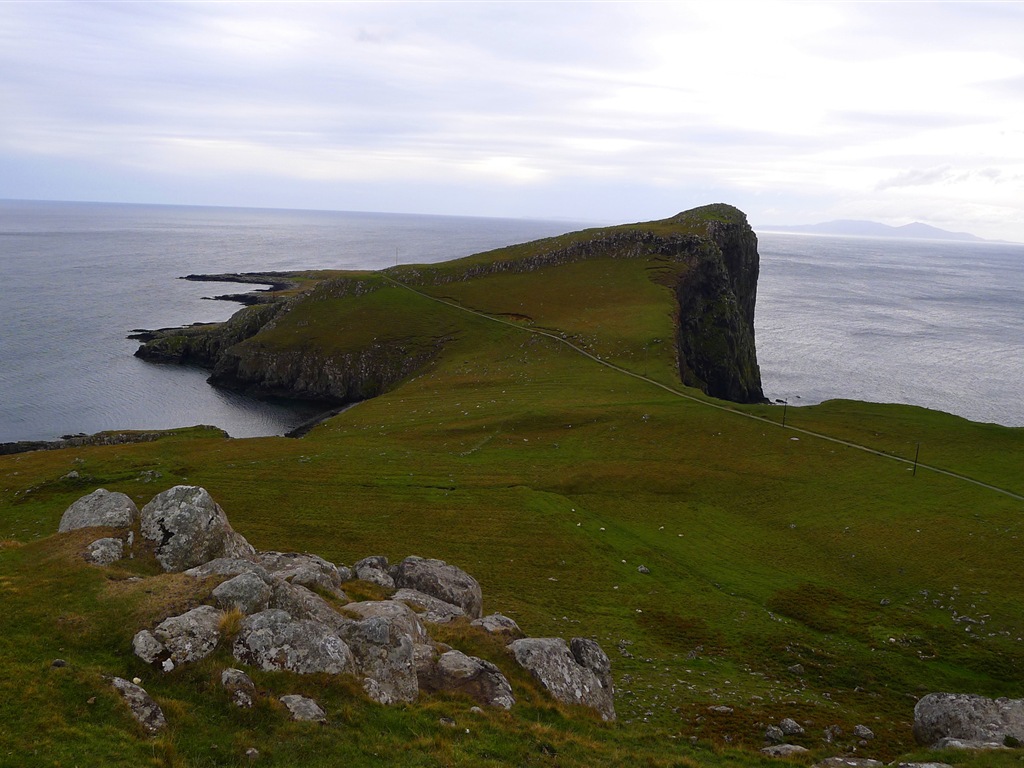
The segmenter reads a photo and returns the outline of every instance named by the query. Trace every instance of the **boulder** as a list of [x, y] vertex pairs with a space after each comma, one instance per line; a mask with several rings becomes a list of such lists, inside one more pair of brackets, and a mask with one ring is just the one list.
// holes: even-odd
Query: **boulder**
[[391, 589], [397, 585], [388, 571], [388, 559], [383, 556], [369, 556], [355, 563], [353, 567], [356, 578], [374, 583], [386, 588]]
[[807, 753], [809, 750], [802, 746], [789, 744], [779, 744], [766, 747], [760, 750], [762, 754], [772, 757], [787, 757]]
[[319, 622], [333, 629], [351, 623], [353, 620], [341, 616], [329, 602], [306, 587], [284, 581], [278, 581], [273, 584], [269, 607], [284, 610], [296, 619], [307, 619]]
[[775, 725], [770, 725], [766, 728], [765, 735], [765, 741], [771, 744], [779, 744], [785, 741], [785, 735], [781, 729]]
[[466, 694], [480, 704], [508, 709], [516, 702], [509, 682], [497, 666], [485, 660], [470, 656], [456, 650], [450, 650], [440, 656], [432, 666], [419, 679], [424, 689], [434, 691], [448, 691]]
[[159, 494], [144, 507], [141, 513], [141, 533], [154, 547], [156, 557], [165, 571], [184, 571], [220, 557], [252, 559], [256, 551], [243, 537], [232, 529], [224, 512], [204, 488], [180, 485]]
[[786, 736], [796, 736], [805, 734], [805, 729], [792, 718], [784, 718], [779, 723], [779, 727]]
[[285, 610], [269, 609], [247, 617], [243, 620], [232, 650], [237, 660], [264, 670], [283, 669], [302, 674], [323, 672], [333, 674], [354, 672], [353, 655], [347, 644], [328, 626], [316, 621], [293, 619]]
[[914, 709], [914, 736], [921, 745], [932, 746], [944, 739], [951, 739], [968, 742], [992, 743], [1002, 745], [1007, 736], [1024, 742], [1024, 699], [992, 699], [972, 694], [932, 693], [919, 700]]
[[222, 686], [228, 692], [236, 706], [243, 708], [252, 708], [255, 695], [255, 685], [249, 676], [244, 672], [237, 669], [230, 668], [223, 670], [221, 677]]
[[389, 570], [397, 587], [417, 590], [459, 607], [472, 619], [480, 618], [482, 614], [482, 593], [479, 583], [471, 576], [457, 567], [436, 559], [427, 559], [411, 556]]
[[119, 677], [114, 677], [111, 682], [113, 686], [120, 694], [127, 705], [132, 715], [136, 719], [146, 732], [152, 735], [164, 729], [167, 725], [165, 717], [160, 707], [144, 689], [134, 683]]
[[309, 587], [319, 587], [329, 590], [336, 590], [343, 582], [351, 578], [351, 572], [346, 568], [342, 569], [330, 562], [316, 555], [301, 553], [268, 551], [258, 553], [256, 559], [269, 573], [298, 585]]
[[98, 565], [108, 565], [124, 558], [124, 541], [119, 538], [101, 538], [89, 544], [84, 557], [87, 562]]
[[869, 727], [859, 724], [854, 726], [853, 731], [853, 735], [860, 740], [872, 740], [876, 737], [874, 733]]
[[163, 644], [148, 630], [141, 630], [134, 637], [132, 642], [133, 652], [147, 664], [154, 664], [164, 659], [168, 658], [169, 654]]
[[222, 612], [216, 608], [204, 605], [191, 610], [181, 615], [166, 619], [153, 630], [153, 636], [166, 648], [167, 658], [175, 665], [197, 661], [209, 655], [215, 648], [220, 637], [219, 625]]
[[356, 622], [352, 622], [340, 628], [339, 633], [351, 648], [358, 677], [362, 678], [364, 690], [371, 699], [383, 704], [415, 701], [419, 691], [415, 661], [415, 645], [412, 638], [405, 629], [402, 621], [382, 616], [377, 616]]
[[464, 617], [465, 613], [460, 607], [444, 601], [420, 591], [408, 588], [397, 590], [391, 599], [402, 602], [416, 610], [421, 611], [420, 618], [425, 622], [433, 624], [446, 624], [456, 618]]
[[417, 614], [410, 607], [404, 603], [393, 600], [383, 600], [381, 601], [367, 601], [350, 603], [345, 606], [344, 611], [356, 614], [361, 619], [365, 619], [378, 617], [387, 619], [396, 625], [399, 630], [408, 634], [414, 643], [424, 643], [428, 641], [429, 637]]
[[284, 704], [291, 714], [291, 719], [297, 721], [326, 722], [326, 714], [322, 708], [312, 699], [298, 695], [293, 695], [280, 696], [280, 701]]
[[[599, 659], [590, 644], [598, 645], [589, 640], [578, 644], [579, 656], [573, 653], [563, 638], [525, 638], [513, 641], [509, 647], [517, 662], [545, 687], [553, 697], [562, 702], [587, 706], [596, 709], [605, 720], [615, 720], [614, 694], [610, 679], [610, 663], [598, 646], [603, 661]], [[581, 663], [579, 657], [584, 659], [588, 664]]]
[[64, 511], [57, 531], [63, 532], [90, 527], [100, 527], [131, 528], [139, 513], [136, 505], [127, 495], [100, 488], [74, 502]]
[[503, 636], [508, 643], [515, 639], [521, 638], [525, 635], [514, 620], [499, 613], [494, 613], [471, 622], [472, 626], [482, 629], [489, 634]]
[[245, 573], [252, 573], [258, 576], [266, 583], [270, 584], [273, 580], [267, 570], [260, 565], [250, 560], [239, 557], [219, 557], [186, 570], [185, 574], [199, 578], [207, 578], [213, 576], [235, 576]]
[[267, 584], [255, 573], [240, 573], [217, 586], [212, 593], [217, 606], [224, 610], [237, 609], [247, 615], [258, 612], [267, 608], [273, 592], [272, 588]]

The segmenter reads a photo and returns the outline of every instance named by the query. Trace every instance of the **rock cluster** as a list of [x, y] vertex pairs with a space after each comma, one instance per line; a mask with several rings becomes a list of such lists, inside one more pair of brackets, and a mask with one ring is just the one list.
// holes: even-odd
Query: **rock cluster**
[[914, 736], [920, 744], [937, 748], [997, 749], [1024, 742], [1024, 699], [990, 698], [971, 694], [933, 693], [920, 698], [914, 709]]
[[[101, 489], [71, 504], [61, 521], [61, 531], [98, 526], [122, 529], [122, 537], [105, 537], [90, 544], [85, 557], [96, 564], [108, 564], [133, 553], [135, 526], [165, 572], [183, 572], [198, 579], [219, 579], [207, 602], [135, 633], [131, 647], [139, 658], [164, 672], [206, 658], [226, 641], [236, 661], [265, 671], [286, 670], [300, 674], [320, 673], [357, 676], [367, 696], [383, 705], [414, 701], [421, 690], [458, 692], [482, 705], [510, 709], [516, 701], [510, 683], [497, 665], [432, 640], [427, 627], [460, 619], [482, 631], [504, 639], [511, 658], [527, 669], [556, 700], [594, 708], [606, 721], [615, 719], [613, 687], [609, 659], [595, 641], [583, 638], [526, 638], [513, 620], [500, 614], [484, 615], [481, 585], [464, 571], [441, 560], [411, 556], [392, 566], [382, 555], [362, 559], [349, 569], [312, 554], [258, 551], [229, 525], [225, 513], [204, 488], [178, 485], [158, 495], [139, 512], [128, 497]], [[251, 679], [241, 669], [226, 669], [221, 677], [223, 686], [237, 706], [250, 707], [258, 693]], [[356, 578], [396, 590], [391, 599], [351, 602], [341, 587]], [[118, 686], [129, 703], [146, 698], [144, 727], [152, 731], [164, 726], [158, 706], [136, 685]], [[327, 717], [316, 703], [294, 695], [280, 698], [295, 719], [322, 721]]]

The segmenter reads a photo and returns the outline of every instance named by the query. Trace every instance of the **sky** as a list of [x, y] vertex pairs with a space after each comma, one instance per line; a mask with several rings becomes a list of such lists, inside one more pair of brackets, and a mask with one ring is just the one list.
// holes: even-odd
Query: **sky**
[[605, 223], [659, 219], [704, 203], [728, 202], [744, 210], [754, 227], [865, 218], [897, 226], [914, 221], [989, 238], [1024, 242], [1024, 2], [501, 2], [13, 2], [0, 0], [0, 198], [299, 208], [535, 218]]

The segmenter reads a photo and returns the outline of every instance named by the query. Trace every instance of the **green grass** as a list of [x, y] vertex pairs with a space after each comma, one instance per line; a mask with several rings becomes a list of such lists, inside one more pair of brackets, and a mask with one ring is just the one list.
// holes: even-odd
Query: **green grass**
[[[818, 758], [842, 752], [852, 741], [822, 742], [825, 726], [869, 725], [878, 738], [856, 754], [884, 759], [923, 755], [909, 732], [915, 697], [937, 689], [1017, 697], [1024, 672], [1024, 566], [1019, 555], [1023, 502], [972, 484], [804, 434], [780, 427], [781, 408], [722, 404], [680, 386], [681, 396], [588, 359], [557, 340], [529, 332], [544, 328], [626, 369], [672, 383], [672, 300], [655, 263], [642, 259], [577, 262], [538, 271], [416, 287], [507, 322], [501, 324], [363, 274], [323, 284], [261, 343], [351, 350], [374, 340], [437, 346], [435, 359], [390, 392], [342, 413], [299, 439], [232, 440], [188, 430], [151, 443], [0, 456], [0, 765], [244, 765], [244, 749], [254, 745], [269, 765], [768, 765], [757, 753], [765, 726], [787, 716], [812, 723], [801, 741]], [[352, 681], [254, 674], [266, 697], [251, 713], [234, 710], [215, 682], [228, 652], [163, 677], [130, 655], [130, 637], [171, 606], [202, 598], [143, 561], [115, 569], [90, 568], [76, 559], [85, 537], [53, 534], [65, 506], [97, 487], [126, 492], [141, 504], [176, 482], [203, 485], [225, 509], [234, 526], [258, 548], [310, 551], [346, 565], [370, 554], [435, 556], [462, 566], [482, 582], [485, 610], [506, 612], [532, 636], [595, 636], [612, 658], [620, 722], [609, 726], [584, 712], [555, 706], [487, 640], [457, 626], [441, 639], [501, 664], [520, 699], [512, 712], [471, 715], [460, 697], [424, 696], [414, 706], [387, 708], [368, 703]], [[839, 401], [787, 411], [787, 424], [910, 458], [919, 441], [922, 461], [1021, 493], [1023, 430], [981, 425], [918, 408]], [[168, 713], [172, 729], [154, 741], [142, 736], [101, 677], [139, 675]], [[323, 703], [331, 721], [324, 727], [290, 724], [273, 698], [285, 692], [308, 692]], [[1020, 764], [1017, 750], [999, 755], [941, 754], [951, 763], [977, 766]], [[707, 712], [714, 703], [734, 707], [730, 716]], [[141, 590], [124, 578], [145, 575]], [[375, 289], [353, 295], [355, 282]], [[58, 656], [71, 666], [50, 669]]]

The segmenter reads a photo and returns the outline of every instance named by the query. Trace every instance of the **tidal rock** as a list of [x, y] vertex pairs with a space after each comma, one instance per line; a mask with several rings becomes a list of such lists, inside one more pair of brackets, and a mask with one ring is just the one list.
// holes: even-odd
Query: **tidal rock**
[[134, 683], [119, 677], [115, 677], [111, 680], [113, 686], [121, 695], [133, 716], [149, 734], [156, 734], [167, 726], [165, 717], [160, 707], [144, 689]]
[[175, 665], [197, 661], [209, 655], [215, 649], [220, 637], [219, 624], [222, 612], [216, 608], [204, 605], [191, 610], [181, 615], [166, 619], [155, 628], [152, 634], [165, 648], [169, 658]]
[[354, 672], [353, 655], [347, 644], [330, 628], [316, 621], [293, 619], [287, 612], [277, 609], [269, 609], [244, 618], [233, 648], [234, 657], [241, 662], [266, 670], [283, 669], [302, 674], [321, 672], [335, 674]]
[[368, 581], [389, 589], [393, 589], [396, 585], [394, 580], [388, 571], [388, 559], [383, 556], [369, 556], [355, 563], [353, 569], [357, 579]]
[[271, 574], [297, 585], [309, 587], [319, 587], [329, 590], [336, 590], [342, 583], [351, 577], [351, 572], [347, 569], [340, 569], [334, 564], [316, 555], [301, 553], [268, 551], [258, 553], [256, 560]]
[[89, 494], [80, 498], [69, 506], [63, 514], [58, 529], [60, 533], [89, 527], [100, 527], [131, 528], [139, 513], [136, 505], [127, 495], [100, 488]]
[[450, 650], [440, 656], [430, 670], [420, 678], [420, 683], [425, 689], [435, 691], [448, 691], [466, 694], [478, 703], [510, 710], [515, 701], [509, 682], [497, 666], [485, 660], [470, 656], [456, 650]]
[[339, 632], [351, 648], [357, 675], [362, 677], [364, 690], [371, 699], [383, 704], [415, 701], [419, 691], [415, 662], [415, 646], [412, 638], [399, 621], [389, 618], [378, 616], [350, 623], [340, 628]]
[[222, 686], [228, 692], [236, 706], [243, 708], [252, 708], [255, 695], [255, 685], [249, 676], [244, 672], [237, 669], [230, 668], [223, 670], [221, 677]]
[[1024, 699], [992, 699], [977, 695], [944, 693], [932, 693], [919, 700], [914, 709], [914, 736], [920, 744], [931, 746], [946, 738], [963, 741], [1002, 744], [1007, 736], [1024, 742]]
[[779, 727], [786, 736], [804, 735], [805, 729], [794, 720], [791, 718], [784, 718], [779, 723]]
[[[532, 674], [549, 692], [553, 697], [562, 702], [587, 706], [596, 709], [605, 720], [615, 720], [614, 693], [609, 680], [602, 681], [597, 672], [589, 666], [583, 666], [564, 639], [558, 638], [524, 638], [512, 642], [509, 647], [517, 662]], [[591, 655], [589, 647], [584, 657]]]
[[381, 601], [366, 601], [350, 603], [345, 606], [345, 611], [356, 614], [360, 619], [377, 618], [384, 618], [390, 621], [401, 631], [409, 635], [414, 643], [426, 643], [429, 639], [428, 634], [416, 613], [404, 603], [393, 600], [383, 600]]
[[423, 611], [419, 614], [422, 621], [433, 624], [445, 624], [457, 618], [464, 617], [465, 613], [460, 607], [414, 589], [403, 588], [396, 591], [391, 599], [402, 602], [416, 610]]
[[267, 609], [273, 590], [257, 574], [249, 572], [240, 574], [220, 584], [213, 590], [212, 595], [218, 607], [224, 610], [237, 609], [247, 615]]
[[459, 606], [472, 620], [482, 616], [482, 592], [479, 583], [471, 576], [457, 567], [436, 559], [427, 559], [411, 556], [394, 566], [390, 571], [396, 586], [420, 591], [448, 603]]
[[255, 549], [231, 527], [224, 512], [205, 489], [195, 486], [178, 485], [158, 495], [141, 511], [141, 530], [144, 537], [153, 544], [157, 559], [166, 571], [183, 571], [220, 557], [252, 559], [255, 555]]
[[806, 753], [810, 750], [798, 745], [786, 744], [778, 744], [766, 747], [760, 750], [762, 754], [772, 757], [787, 757]]
[[101, 538], [89, 544], [84, 557], [87, 562], [98, 565], [108, 565], [124, 558], [124, 541], [119, 538]]
[[492, 635], [499, 635], [505, 638], [507, 643], [513, 640], [521, 638], [525, 635], [514, 620], [499, 613], [494, 613], [471, 622], [472, 626], [477, 627]]
[[322, 708], [312, 699], [298, 695], [293, 695], [280, 696], [280, 701], [287, 707], [291, 714], [291, 719], [298, 721], [326, 722], [326, 714]]

